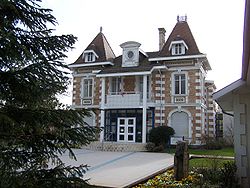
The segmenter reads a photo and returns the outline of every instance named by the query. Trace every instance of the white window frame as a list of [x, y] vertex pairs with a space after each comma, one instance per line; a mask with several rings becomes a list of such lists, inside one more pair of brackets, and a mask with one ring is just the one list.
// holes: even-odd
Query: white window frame
[[169, 47], [169, 52], [171, 49], [171, 54], [174, 55], [183, 55], [187, 52], [185, 51], [188, 50], [188, 46], [186, 44], [183, 40], [178, 40], [180, 41], [172, 41]]
[[[119, 95], [122, 91], [122, 77], [111, 77], [110, 80], [110, 94], [113, 95]], [[113, 83], [114, 82], [116, 83]]]
[[[177, 96], [187, 96], [188, 94], [188, 76], [187, 72], [176, 72], [172, 73], [172, 95]], [[182, 90], [181, 87], [182, 89], [181, 75], [184, 75], [185, 77], [185, 82], [184, 80], [185, 85], [185, 89], [183, 94], [182, 92]], [[176, 79], [175, 81], [176, 75], [180, 76], [179, 77], [179, 84], [178, 82], [179, 86], [178, 86], [179, 88], [179, 93], [176, 93]]]
[[[81, 90], [81, 95], [83, 99], [92, 99], [94, 95], [94, 79], [92, 78], [87, 77], [82, 79]], [[88, 80], [87, 86], [88, 92], [87, 90], [87, 94], [85, 97], [85, 93], [84, 91], [86, 86], [85, 85], [85, 80]], [[90, 80], [92, 83], [91, 85], [89, 82]], [[90, 90], [91, 92], [92, 95], [90, 95]]]
[[95, 57], [93, 53], [92, 52], [88, 52], [86, 55], [85, 60], [85, 62], [94, 62], [95, 61]]
[[98, 57], [98, 55], [96, 54], [94, 50], [86, 50], [85, 52], [84, 50], [83, 57], [86, 63], [87, 62], [95, 62]]

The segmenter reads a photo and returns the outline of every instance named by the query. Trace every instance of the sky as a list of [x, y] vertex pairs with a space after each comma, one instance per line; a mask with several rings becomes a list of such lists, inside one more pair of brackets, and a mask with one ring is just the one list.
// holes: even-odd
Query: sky
[[[176, 23], [177, 15], [183, 16], [187, 15], [187, 21], [195, 39], [199, 49], [202, 53], [206, 54], [212, 69], [207, 75], [207, 80], [214, 80], [216, 86], [218, 90], [233, 82], [241, 77], [241, 71], [243, 38], [244, 8], [245, 0], [43, 0], [41, 5], [45, 8], [49, 8], [53, 10], [52, 14], [56, 17], [58, 24], [55, 28], [57, 34], [74, 34], [78, 39], [74, 46], [74, 49], [69, 51], [65, 60], [66, 63], [70, 64], [74, 62], [99, 32], [101, 27], [103, 32], [117, 57], [123, 52], [119, 45], [124, 42], [129, 41], [136, 41], [141, 43], [141, 49], [146, 52], [153, 51], [157, 51], [159, 47], [158, 34], [158, 28], [163, 27], [166, 29], [166, 40]], [[67, 94], [59, 99], [64, 103], [71, 104], [71, 95], [73, 88], [70, 86]]]

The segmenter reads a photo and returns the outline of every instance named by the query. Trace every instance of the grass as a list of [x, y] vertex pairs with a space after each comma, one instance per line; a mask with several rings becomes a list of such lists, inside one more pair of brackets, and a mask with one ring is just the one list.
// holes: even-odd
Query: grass
[[216, 159], [200, 158], [195, 158], [197, 159], [193, 159], [189, 160], [189, 167], [190, 169], [195, 168], [205, 168], [209, 167], [212, 168], [210, 167], [217, 168], [215, 167], [221, 168], [225, 162], [231, 161], [232, 160]]
[[[222, 164], [230, 160], [218, 159], [217, 159], [199, 158], [197, 158], [189, 160], [189, 165], [190, 169], [194, 167], [196, 168], [199, 167], [209, 167], [217, 165], [219, 168], [222, 167]], [[234, 149], [232, 148], [223, 148], [219, 150], [215, 150], [197, 149], [188, 149], [189, 153], [189, 154], [198, 155], [208, 155], [221, 156], [234, 157]], [[172, 148], [166, 152], [170, 153], [174, 154], [175, 153], [175, 149]]]
[[[223, 148], [219, 150], [214, 150], [198, 149], [188, 149], [189, 153], [189, 154], [202, 155], [209, 155], [222, 156], [226, 156], [233, 157], [234, 155], [234, 149], [232, 148]], [[171, 148], [170, 151], [168, 148], [167, 152], [170, 153], [174, 154], [175, 152], [175, 148]]]

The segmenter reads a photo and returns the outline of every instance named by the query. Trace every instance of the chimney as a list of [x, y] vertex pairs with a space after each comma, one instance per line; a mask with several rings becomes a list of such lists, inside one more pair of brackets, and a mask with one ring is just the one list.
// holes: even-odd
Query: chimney
[[163, 28], [158, 28], [159, 32], [159, 51], [162, 49], [165, 43], [165, 36], [166, 30]]

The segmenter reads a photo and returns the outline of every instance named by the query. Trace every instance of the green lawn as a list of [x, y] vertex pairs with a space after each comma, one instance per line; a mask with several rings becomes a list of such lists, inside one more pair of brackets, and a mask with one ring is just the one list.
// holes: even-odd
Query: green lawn
[[[208, 155], [223, 156], [228, 156], [233, 157], [234, 155], [234, 149], [232, 148], [224, 148], [219, 150], [214, 150], [198, 149], [188, 149], [189, 153], [189, 154], [202, 155]], [[170, 153], [175, 153], [175, 149], [171, 149], [166, 152]]]
[[[190, 169], [193, 167], [220, 167], [218, 168], [222, 167], [222, 164], [230, 160], [216, 159], [200, 158], [196, 158], [194, 159], [189, 160], [189, 165]], [[221, 156], [225, 156], [234, 157], [234, 149], [232, 148], [222, 148], [224, 149], [216, 150], [196, 149], [189, 149], [189, 154], [200, 155], [208, 155]], [[175, 149], [171, 149], [166, 152], [175, 154]]]
[[189, 169], [192, 169], [193, 167], [198, 168], [198, 167], [201, 168], [205, 167], [205, 168], [207, 167], [212, 168], [214, 169], [219, 168], [223, 166], [223, 163], [230, 161], [232, 161], [232, 160], [216, 159], [200, 158], [195, 158], [197, 159], [193, 159], [189, 160]]

